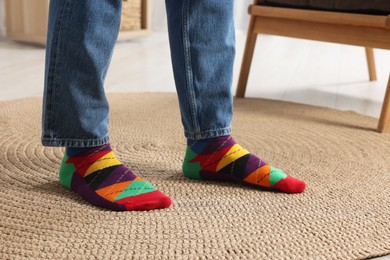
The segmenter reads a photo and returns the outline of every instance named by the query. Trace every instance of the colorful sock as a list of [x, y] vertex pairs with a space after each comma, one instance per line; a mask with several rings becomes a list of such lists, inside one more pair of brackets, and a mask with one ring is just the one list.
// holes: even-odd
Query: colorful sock
[[148, 182], [137, 176], [117, 159], [111, 149], [110, 144], [101, 146], [88, 148], [66, 148], [59, 175], [61, 184], [66, 187], [71, 189], [79, 194], [87, 201], [96, 206], [118, 211], [145, 210], [150, 210], [160, 208], [167, 208], [172, 204], [171, 199], [158, 190]]
[[287, 193], [299, 193], [304, 191], [305, 187], [305, 183], [288, 175], [281, 170], [271, 166], [236, 143], [231, 136], [223, 136], [221, 137], [195, 141], [193, 140], [188, 140], [186, 153], [183, 165], [183, 172], [186, 177], [194, 179], [229, 181], [246, 184], [257, 187], [268, 188]]

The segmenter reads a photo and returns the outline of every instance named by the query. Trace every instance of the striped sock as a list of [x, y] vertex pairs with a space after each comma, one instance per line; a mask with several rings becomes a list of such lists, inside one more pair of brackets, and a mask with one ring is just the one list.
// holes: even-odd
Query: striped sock
[[117, 159], [111, 149], [110, 144], [101, 146], [88, 148], [66, 148], [59, 175], [60, 183], [64, 186], [71, 189], [79, 194], [87, 201], [96, 206], [118, 211], [145, 210], [149, 210], [169, 207], [172, 203], [170, 198], [159, 191], [150, 183], [137, 176]]
[[288, 175], [281, 170], [273, 167], [237, 144], [231, 136], [224, 136], [220, 137], [196, 141], [188, 139], [188, 143], [185, 157], [183, 165], [183, 172], [186, 177], [194, 179], [228, 181], [232, 181], [249, 185], [261, 188], [268, 188], [287, 193], [299, 193], [304, 191], [305, 187], [305, 183]]

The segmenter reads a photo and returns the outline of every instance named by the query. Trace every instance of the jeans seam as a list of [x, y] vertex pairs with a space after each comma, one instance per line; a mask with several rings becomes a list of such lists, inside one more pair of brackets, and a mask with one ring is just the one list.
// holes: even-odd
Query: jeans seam
[[190, 114], [192, 119], [192, 123], [196, 134], [200, 134], [200, 127], [199, 123], [197, 119], [197, 108], [195, 100], [196, 100], [194, 89], [193, 80], [193, 73], [191, 61], [191, 52], [190, 47], [188, 18], [189, 6], [189, 0], [185, 0], [183, 4], [182, 17], [183, 21], [182, 22], [184, 55], [185, 62], [186, 80], [186, 89], [188, 94]]
[[49, 131], [49, 137], [53, 137], [52, 129], [57, 125], [57, 117], [53, 117], [53, 105], [56, 95], [56, 84], [59, 73], [58, 72], [59, 66], [61, 65], [58, 58], [60, 55], [61, 48], [60, 47], [60, 38], [63, 31], [64, 18], [70, 1], [64, 1], [62, 8], [60, 17], [55, 26], [58, 26], [58, 30], [53, 30], [58, 33], [54, 35], [52, 41], [56, 42], [55, 43], [55, 51], [51, 50], [53, 57], [50, 58], [50, 63], [52, 67], [49, 69], [48, 82], [47, 84], [51, 86], [50, 100], [48, 108], [48, 117], [47, 128]]

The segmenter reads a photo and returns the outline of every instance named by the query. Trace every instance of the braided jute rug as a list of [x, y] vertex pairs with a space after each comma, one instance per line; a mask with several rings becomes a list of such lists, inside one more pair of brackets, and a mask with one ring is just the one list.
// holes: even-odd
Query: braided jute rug
[[374, 131], [377, 120], [355, 113], [284, 102], [259, 99], [235, 99], [234, 137], [243, 146], [278, 168], [282, 168], [307, 182], [308, 188], [303, 194], [290, 195], [244, 187], [234, 184], [189, 180], [182, 176], [181, 167], [185, 147], [176, 94], [131, 93], [133, 94], [108, 94], [111, 108], [111, 144], [120, 160], [172, 198], [172, 208], [145, 212], [114, 212], [97, 208], [86, 203], [76, 194], [61, 187], [58, 181], [57, 173], [63, 153], [63, 148], [45, 148], [40, 145], [41, 118], [41, 97], [0, 102], [0, 259], [239, 259], [361, 259], [390, 254], [390, 134], [379, 134]]

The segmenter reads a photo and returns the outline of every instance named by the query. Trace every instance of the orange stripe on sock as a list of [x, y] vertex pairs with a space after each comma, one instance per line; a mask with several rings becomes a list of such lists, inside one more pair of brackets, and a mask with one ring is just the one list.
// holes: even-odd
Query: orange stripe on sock
[[114, 200], [129, 184], [130, 186], [131, 181], [125, 181], [127, 182], [123, 182], [111, 185], [107, 187], [97, 190], [96, 189], [96, 193], [100, 195], [102, 197], [110, 201], [110, 202], [114, 202]]
[[252, 172], [252, 173], [243, 180], [248, 183], [264, 186], [267, 187], [270, 187], [270, 174], [269, 176], [270, 171], [270, 167], [269, 165], [265, 165], [261, 167]]

